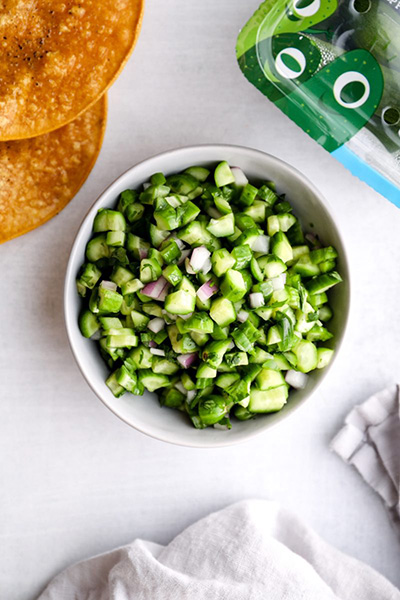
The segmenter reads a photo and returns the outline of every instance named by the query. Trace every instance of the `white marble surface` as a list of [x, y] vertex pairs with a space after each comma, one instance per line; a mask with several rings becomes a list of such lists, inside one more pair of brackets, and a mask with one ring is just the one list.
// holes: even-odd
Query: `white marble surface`
[[[399, 587], [399, 542], [379, 501], [354, 472], [328, 451], [328, 443], [352, 405], [400, 377], [399, 261], [400, 253], [400, 211], [353, 176], [308, 138], [245, 80], [235, 62], [234, 45], [238, 30], [257, 6], [257, 1], [221, 0], [150, 0], [147, 5], [141, 37], [132, 58], [110, 93], [109, 120], [101, 155], [86, 184], [72, 203], [46, 226], [0, 247], [1, 296], [0, 393], [0, 599], [5, 600], [33, 600], [52, 576], [72, 562], [125, 543], [138, 536], [164, 543], [195, 519], [236, 500], [248, 497], [272, 498], [293, 509], [331, 543], [378, 569]], [[271, 152], [299, 168], [321, 189], [335, 209], [347, 243], [353, 274], [353, 309], [348, 337], [333, 371], [315, 397], [285, 423], [250, 442], [237, 447], [205, 451], [175, 447], [149, 439], [127, 427], [102, 406], [84, 382], [71, 355], [64, 330], [62, 306], [63, 278], [71, 242], [84, 214], [104, 187], [135, 162], [171, 147], [209, 142], [243, 144]]]

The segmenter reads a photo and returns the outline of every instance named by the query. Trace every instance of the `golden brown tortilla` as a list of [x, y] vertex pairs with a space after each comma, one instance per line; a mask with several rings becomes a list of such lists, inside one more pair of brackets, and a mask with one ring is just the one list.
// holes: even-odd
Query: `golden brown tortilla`
[[5, 142], [0, 142], [0, 243], [23, 234], [39, 226], [61, 211], [79, 190], [89, 174], [95, 162], [102, 144], [106, 121], [107, 105], [106, 94], [96, 104], [74, 121], [55, 131], [30, 139]]
[[97, 101], [116, 78], [130, 55], [140, 30], [143, 8], [143, 0], [4, 0], [0, 6], [0, 140], [21, 139], [36, 136], [57, 129], [75, 119]]

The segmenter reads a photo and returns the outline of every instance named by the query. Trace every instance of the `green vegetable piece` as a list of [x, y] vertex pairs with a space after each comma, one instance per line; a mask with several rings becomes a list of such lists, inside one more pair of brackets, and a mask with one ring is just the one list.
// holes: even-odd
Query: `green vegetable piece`
[[286, 235], [281, 231], [273, 235], [271, 242], [271, 249], [273, 254], [279, 258], [285, 263], [293, 259], [293, 252], [289, 242]]
[[195, 296], [188, 292], [183, 290], [179, 290], [172, 293], [167, 296], [165, 302], [165, 308], [169, 313], [173, 314], [184, 315], [189, 314], [193, 312], [195, 308]]
[[198, 187], [198, 179], [188, 173], [181, 173], [183, 174], [178, 174], [168, 177], [167, 182], [173, 191], [178, 194], [186, 195]]
[[275, 412], [281, 410], [286, 403], [288, 396], [288, 389], [287, 385], [282, 385], [282, 386], [263, 391], [253, 388], [250, 392], [249, 412], [258, 413], [266, 413]]
[[186, 332], [205, 333], [212, 333], [214, 326], [213, 322], [206, 312], [201, 311], [203, 312], [195, 313], [186, 321]]
[[100, 328], [100, 324], [98, 320], [94, 314], [90, 310], [86, 310], [79, 316], [79, 325], [81, 332], [84, 337], [89, 338], [93, 336]]
[[336, 272], [332, 272], [330, 273], [326, 273], [312, 279], [306, 283], [306, 287], [307, 291], [311, 294], [321, 294], [325, 292], [342, 281], [341, 276]]
[[181, 256], [181, 251], [178, 245], [175, 240], [171, 240], [161, 251], [161, 256], [162, 254], [163, 259], [168, 265], [172, 263], [176, 260]]
[[170, 378], [166, 375], [153, 373], [151, 369], [145, 369], [139, 371], [138, 376], [139, 376], [139, 380], [143, 385], [149, 392], [153, 392], [162, 387], [167, 387], [170, 383]]
[[106, 242], [108, 246], [117, 247], [121, 247], [124, 245], [125, 239], [125, 233], [121, 231], [111, 231], [106, 234]]
[[185, 396], [181, 392], [175, 388], [170, 388], [163, 391], [160, 397], [160, 404], [167, 407], [171, 408], [180, 409], [183, 405], [185, 400]]
[[95, 233], [113, 231], [126, 231], [126, 221], [123, 214], [121, 212], [108, 209], [100, 209], [97, 214], [94, 220], [93, 226], [93, 230]]
[[230, 168], [228, 163], [226, 161], [222, 161], [222, 162], [218, 164], [214, 172], [215, 185], [219, 188], [231, 184], [235, 182], [235, 178]]
[[211, 257], [212, 269], [216, 276], [219, 277], [226, 273], [229, 269], [235, 265], [236, 259], [230, 254], [226, 248], [222, 248], [214, 251]]
[[317, 358], [318, 356], [317, 368], [320, 369], [325, 368], [331, 361], [333, 357], [334, 351], [333, 349], [323, 347], [319, 347], [317, 350]]
[[203, 350], [201, 356], [203, 361], [211, 366], [212, 368], [217, 369], [221, 363], [225, 354], [230, 346], [230, 340], [213, 341], [207, 344]]
[[140, 263], [140, 280], [144, 283], [148, 283], [156, 280], [160, 277], [162, 272], [162, 268], [160, 264], [156, 259], [152, 258], [143, 258]]
[[123, 298], [120, 294], [112, 290], [106, 288], [101, 286], [98, 289], [98, 299], [97, 304], [98, 310], [104, 313], [118, 313], [121, 307], [122, 302]]
[[197, 180], [202, 183], [202, 182], [207, 181], [206, 180], [210, 174], [210, 171], [204, 167], [198, 166], [193, 166], [186, 169], [184, 172]]
[[226, 298], [218, 298], [213, 300], [211, 305], [210, 312], [210, 316], [221, 328], [227, 327], [231, 323], [233, 323], [236, 319], [236, 312], [232, 302]]
[[173, 265], [171, 264], [164, 269], [162, 273], [163, 277], [170, 283], [174, 286], [178, 285], [182, 280], [183, 275], [181, 270], [180, 269], [177, 265]]
[[118, 398], [122, 396], [126, 391], [124, 387], [119, 384], [116, 378], [116, 374], [114, 371], [106, 380], [106, 384], [109, 388], [115, 397]]
[[253, 325], [247, 321], [232, 331], [232, 337], [237, 347], [241, 350], [248, 353], [252, 351], [254, 347], [254, 343], [259, 339], [261, 334], [254, 325]]
[[115, 266], [110, 277], [111, 281], [112, 281], [122, 288], [123, 285], [134, 278], [134, 274], [128, 269], [124, 267], [120, 266]]
[[247, 290], [245, 282], [242, 274], [238, 271], [233, 269], [229, 269], [226, 273], [223, 280], [221, 285], [220, 290], [222, 294], [226, 299], [236, 302], [245, 296]]
[[89, 262], [95, 262], [103, 258], [108, 258], [110, 255], [110, 248], [106, 242], [106, 234], [100, 234], [89, 241], [86, 247], [86, 257]]
[[129, 365], [135, 369], [147, 369], [151, 368], [153, 356], [148, 348], [143, 345], [139, 345], [139, 346], [130, 352], [125, 360]]
[[242, 205], [248, 206], [252, 205], [257, 197], [258, 189], [249, 183], [247, 183], [243, 188], [240, 196], [239, 201]]
[[223, 418], [227, 412], [227, 407], [225, 399], [220, 396], [214, 395], [209, 396], [201, 399], [198, 408], [199, 416], [203, 424], [207, 426], [215, 424]]
[[232, 256], [235, 260], [234, 269], [240, 270], [246, 268], [250, 263], [253, 257], [253, 253], [248, 245], [240, 245], [235, 247], [232, 251]]
[[235, 222], [233, 213], [229, 213], [217, 219], [212, 218], [207, 226], [207, 230], [212, 234], [217, 237], [227, 237], [232, 236], [234, 232]]

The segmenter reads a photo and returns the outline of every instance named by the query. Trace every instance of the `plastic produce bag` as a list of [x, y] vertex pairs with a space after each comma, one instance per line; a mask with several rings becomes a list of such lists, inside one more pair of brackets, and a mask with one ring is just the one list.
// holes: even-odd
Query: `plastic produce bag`
[[237, 42], [237, 57], [240, 67], [247, 79], [308, 134], [356, 175], [400, 207], [400, 0], [265, 0], [240, 33]]

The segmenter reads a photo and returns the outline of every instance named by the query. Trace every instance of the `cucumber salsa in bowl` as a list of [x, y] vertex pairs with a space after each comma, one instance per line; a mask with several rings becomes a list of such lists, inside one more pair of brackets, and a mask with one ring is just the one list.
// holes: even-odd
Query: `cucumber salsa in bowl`
[[162, 173], [155, 173], [141, 190], [126, 190], [121, 193], [116, 208], [99, 210], [93, 222], [93, 236], [86, 246], [86, 261], [78, 273], [77, 290], [85, 303], [79, 321], [81, 334], [94, 340], [111, 372], [105, 383], [117, 398], [126, 393], [139, 396], [146, 390], [157, 393], [161, 405], [185, 412], [195, 428], [213, 427], [231, 429], [231, 417], [244, 421], [259, 414], [280, 411], [287, 401], [291, 388], [305, 388], [310, 370], [325, 368], [331, 359], [334, 351], [325, 343], [333, 337], [327, 325], [332, 316], [328, 295], [330, 288], [343, 281], [335, 269], [337, 252], [332, 246], [322, 247], [317, 236], [304, 233], [286, 198], [277, 194], [273, 182], [267, 181], [255, 187], [242, 170], [222, 161], [211, 170], [196, 165], [166, 178]]

